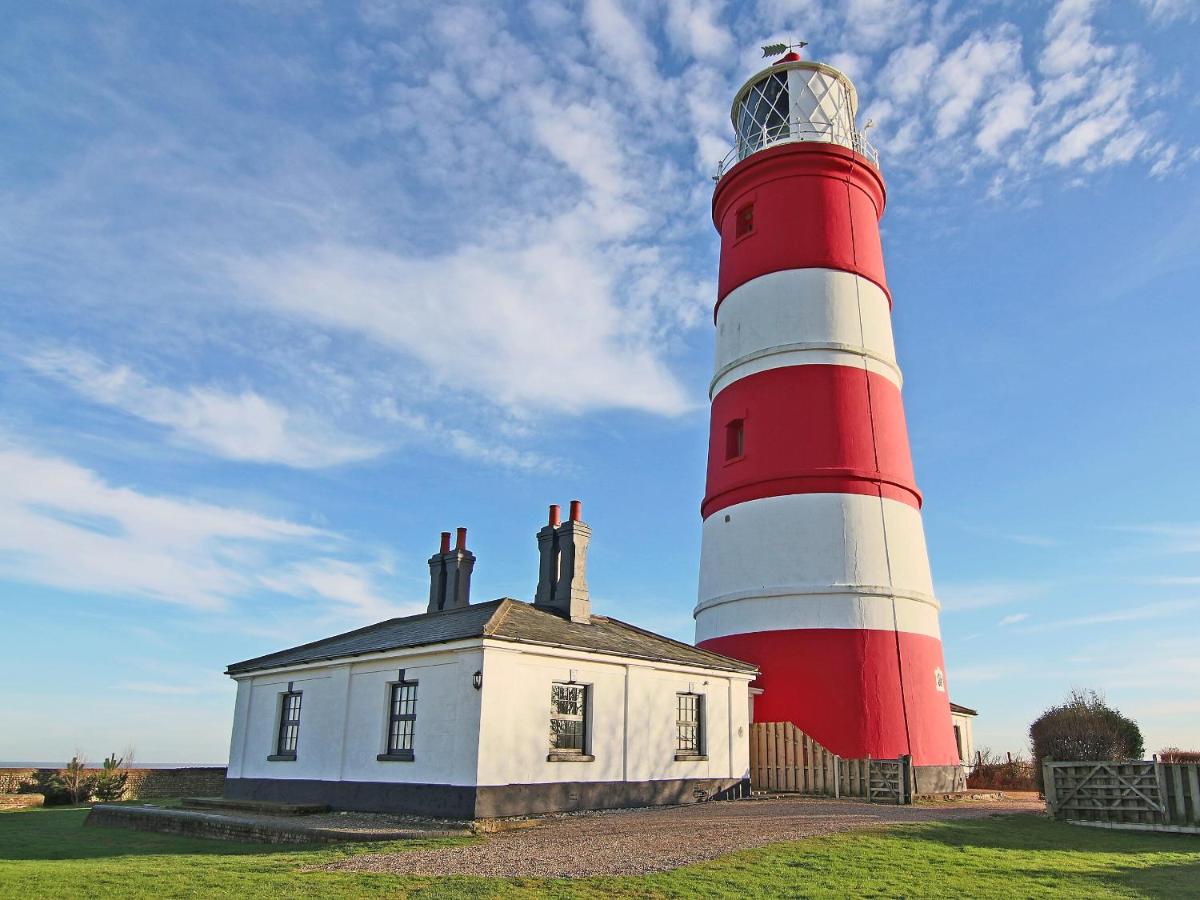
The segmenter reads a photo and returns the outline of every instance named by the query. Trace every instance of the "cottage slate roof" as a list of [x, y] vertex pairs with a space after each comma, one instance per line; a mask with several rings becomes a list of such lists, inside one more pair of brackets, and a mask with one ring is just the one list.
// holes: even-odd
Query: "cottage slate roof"
[[229, 665], [225, 674], [236, 675], [262, 670], [349, 658], [368, 654], [476, 638], [483, 638], [604, 653], [626, 657], [750, 673], [757, 672], [756, 666], [661, 636], [610, 617], [592, 615], [589, 623], [576, 623], [557, 614], [509, 597], [452, 610], [395, 618], [349, 632]]
[[951, 701], [950, 706], [952, 713], [956, 713], [969, 716], [977, 716], [979, 713], [975, 710], [955, 703]]

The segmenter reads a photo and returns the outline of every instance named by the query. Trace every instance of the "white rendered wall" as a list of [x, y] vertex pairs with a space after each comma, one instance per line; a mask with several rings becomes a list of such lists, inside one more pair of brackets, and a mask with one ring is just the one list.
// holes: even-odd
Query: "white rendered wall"
[[[481, 665], [482, 655], [478, 648], [468, 650], [406, 653], [312, 669], [302, 669], [239, 678], [228, 777], [406, 782], [467, 785], [474, 783], [480, 699], [472, 684], [472, 675]], [[413, 761], [380, 761], [375, 758], [386, 749], [388, 685], [396, 681], [398, 669], [405, 668], [405, 679], [419, 681]], [[290, 681], [303, 693], [296, 760], [271, 762], [267, 757], [275, 753], [281, 696]]]
[[702, 529], [702, 560], [696, 617], [698, 641], [729, 634], [796, 628], [852, 628], [891, 629], [940, 636], [920, 512], [901, 502], [858, 494], [795, 494], [753, 500], [727, 507], [704, 521]]
[[[594, 654], [563, 654], [489, 646], [485, 651], [484, 706], [480, 732], [479, 785], [527, 784], [572, 781], [629, 781], [748, 777], [748, 714], [747, 693], [750, 676], [718, 674], [655, 663], [621, 660]], [[551, 684], [573, 680], [590, 686], [589, 751], [594, 761], [548, 762]], [[676, 692], [703, 693], [706, 707], [706, 760], [676, 761]]]
[[756, 277], [730, 292], [718, 307], [715, 366], [711, 397], [737, 379], [771, 368], [809, 364], [863, 366], [901, 386], [902, 379], [895, 357], [889, 302], [885, 293], [875, 284], [855, 274], [823, 268], [808, 268], [775, 272]]
[[[599, 654], [493, 646], [452, 651], [414, 651], [364, 661], [239, 678], [228, 777], [469, 785], [535, 784], [562, 781], [623, 781], [748, 777], [748, 686], [752, 676], [709, 672], [664, 664], [629, 662]], [[572, 679], [590, 685], [590, 762], [548, 762], [551, 684]], [[403, 666], [406, 680], [419, 681], [413, 761], [377, 761], [386, 744], [388, 686]], [[705, 696], [705, 760], [675, 761], [676, 693], [688, 690]], [[275, 752], [281, 698], [290, 680], [303, 694], [297, 756], [295, 761], [268, 761]], [[484, 672], [483, 690], [476, 692], [471, 681], [476, 669]]]
[[974, 764], [975, 752], [973, 738], [973, 716], [951, 712], [952, 725], [959, 728], [962, 748], [962, 760], [969, 765]]

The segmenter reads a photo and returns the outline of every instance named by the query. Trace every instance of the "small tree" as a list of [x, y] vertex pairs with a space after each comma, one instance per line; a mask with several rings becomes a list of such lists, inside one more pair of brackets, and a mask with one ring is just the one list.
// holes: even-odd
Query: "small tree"
[[1094, 691], [1073, 690], [1065, 703], [1050, 708], [1031, 724], [1029, 733], [1036, 774], [1040, 786], [1042, 760], [1048, 757], [1062, 761], [1110, 760], [1140, 758], [1144, 751], [1142, 736], [1137, 723], [1106, 705], [1102, 697]]
[[115, 753], [105, 758], [102, 769], [95, 778], [94, 790], [96, 798], [103, 802], [114, 802], [122, 799], [125, 791], [128, 779], [128, 773], [125, 757], [117, 758]]
[[95, 781], [94, 775], [87, 770], [87, 762], [76, 754], [71, 760], [60, 775], [61, 781], [72, 804], [79, 804], [87, 801], [91, 796]]

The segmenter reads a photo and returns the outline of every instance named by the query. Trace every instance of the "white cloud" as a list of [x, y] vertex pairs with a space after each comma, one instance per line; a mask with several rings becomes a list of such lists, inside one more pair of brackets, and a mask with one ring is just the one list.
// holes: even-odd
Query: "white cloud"
[[[424, 438], [427, 443], [447, 447], [462, 458], [501, 466], [512, 469], [531, 471], [558, 472], [565, 468], [561, 461], [534, 451], [521, 450], [495, 440], [484, 440], [466, 431], [441, 424], [418, 412], [401, 409], [393, 398], [387, 397], [375, 403], [372, 408], [374, 415], [383, 420], [403, 425], [407, 430]], [[526, 429], [515, 423], [502, 423], [499, 430], [519, 433], [524, 438]]]
[[612, 271], [604, 266], [604, 254], [546, 233], [528, 244], [509, 247], [470, 246], [443, 257], [413, 260], [388, 252], [337, 245], [320, 246], [275, 257], [230, 259], [229, 272], [245, 292], [284, 311], [326, 326], [359, 334], [418, 359], [442, 390], [467, 390], [505, 407], [578, 413], [601, 407], [621, 407], [674, 416], [691, 405], [681, 385], [662, 362], [636, 312], [612, 305]]
[[1186, 614], [1200, 607], [1200, 601], [1169, 601], [1158, 603], [1137, 605], [1054, 621], [1036, 625], [1027, 626], [1021, 630], [1031, 633], [1064, 630], [1074, 630], [1092, 626], [1136, 622], [1161, 618], [1179, 614]]
[[845, 7], [846, 25], [854, 44], [871, 50], [908, 41], [914, 28], [914, 23], [922, 20], [926, 4], [912, 0], [847, 0]]
[[732, 37], [726, 28], [721, 25], [718, 20], [722, 4], [708, 0], [668, 0], [666, 26], [668, 36], [674, 46], [687, 51], [698, 59], [717, 59], [730, 53], [733, 45]]
[[1006, 140], [1029, 126], [1035, 95], [1033, 88], [1024, 79], [1008, 85], [992, 96], [984, 105], [982, 111], [982, 125], [975, 137], [976, 145], [987, 154], [995, 154]]
[[276, 574], [262, 578], [264, 587], [282, 594], [328, 599], [339, 603], [347, 613], [362, 621], [374, 621], [394, 616], [422, 612], [426, 604], [414, 602], [398, 607], [394, 602], [381, 597], [374, 582], [372, 569], [360, 564], [332, 558], [319, 558], [293, 565]]
[[[0, 545], [0, 576], [75, 591], [145, 599], [207, 610], [221, 610], [238, 598], [304, 582], [312, 595], [354, 612], [378, 609], [382, 602], [365, 587], [378, 567], [329, 555], [346, 549], [344, 541], [333, 533], [277, 517], [184, 498], [142, 493], [132, 488], [110, 484], [93, 471], [62, 458], [37, 453], [0, 438]], [[311, 561], [299, 565], [297, 556]]]
[[953, 613], [969, 611], [1027, 600], [1043, 593], [1050, 586], [1045, 583], [1013, 581], [996, 581], [992, 582], [944, 583], [939, 585], [937, 591], [944, 612]]
[[1007, 626], [1021, 622], [1029, 618], [1029, 613], [1016, 613], [1004, 617], [997, 623], [1001, 626]]
[[936, 106], [935, 133], [939, 138], [947, 138], [960, 132], [982, 100], [998, 90], [1005, 90], [1019, 67], [1021, 43], [1018, 33], [1012, 27], [1002, 27], [990, 35], [976, 33], [948, 54], [938, 65], [929, 87], [929, 97]]
[[1200, 9], [1193, 0], [1140, 0], [1141, 5], [1146, 11], [1151, 20], [1161, 24], [1166, 24], [1179, 21], [1186, 21], [1191, 22], [1200, 17]]
[[46, 349], [26, 357], [26, 362], [38, 372], [62, 382], [89, 399], [169, 429], [178, 441], [229, 460], [281, 464], [301, 468], [315, 468], [361, 460], [377, 455], [382, 448], [364, 442], [356, 442], [332, 433], [315, 415], [304, 416], [268, 400], [253, 391], [229, 392], [210, 387], [176, 389], [150, 383], [140, 374], [124, 366], [107, 366], [89, 354], [67, 349]]

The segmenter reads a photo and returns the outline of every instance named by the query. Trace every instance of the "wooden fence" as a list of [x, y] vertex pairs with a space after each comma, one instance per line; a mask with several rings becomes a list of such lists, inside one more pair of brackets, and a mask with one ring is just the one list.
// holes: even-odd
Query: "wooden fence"
[[1057, 818], [1089, 825], [1136, 830], [1158, 830], [1200, 833], [1200, 764], [1162, 763], [1155, 759], [1150, 761], [1103, 761], [1069, 762], [1043, 761], [1044, 788], [1048, 811]]
[[756, 790], [789, 792], [836, 797], [858, 797], [877, 802], [900, 804], [911, 802], [911, 765], [906, 757], [892, 760], [844, 759], [832, 753], [789, 722], [752, 723], [750, 733], [750, 763], [752, 788]]

